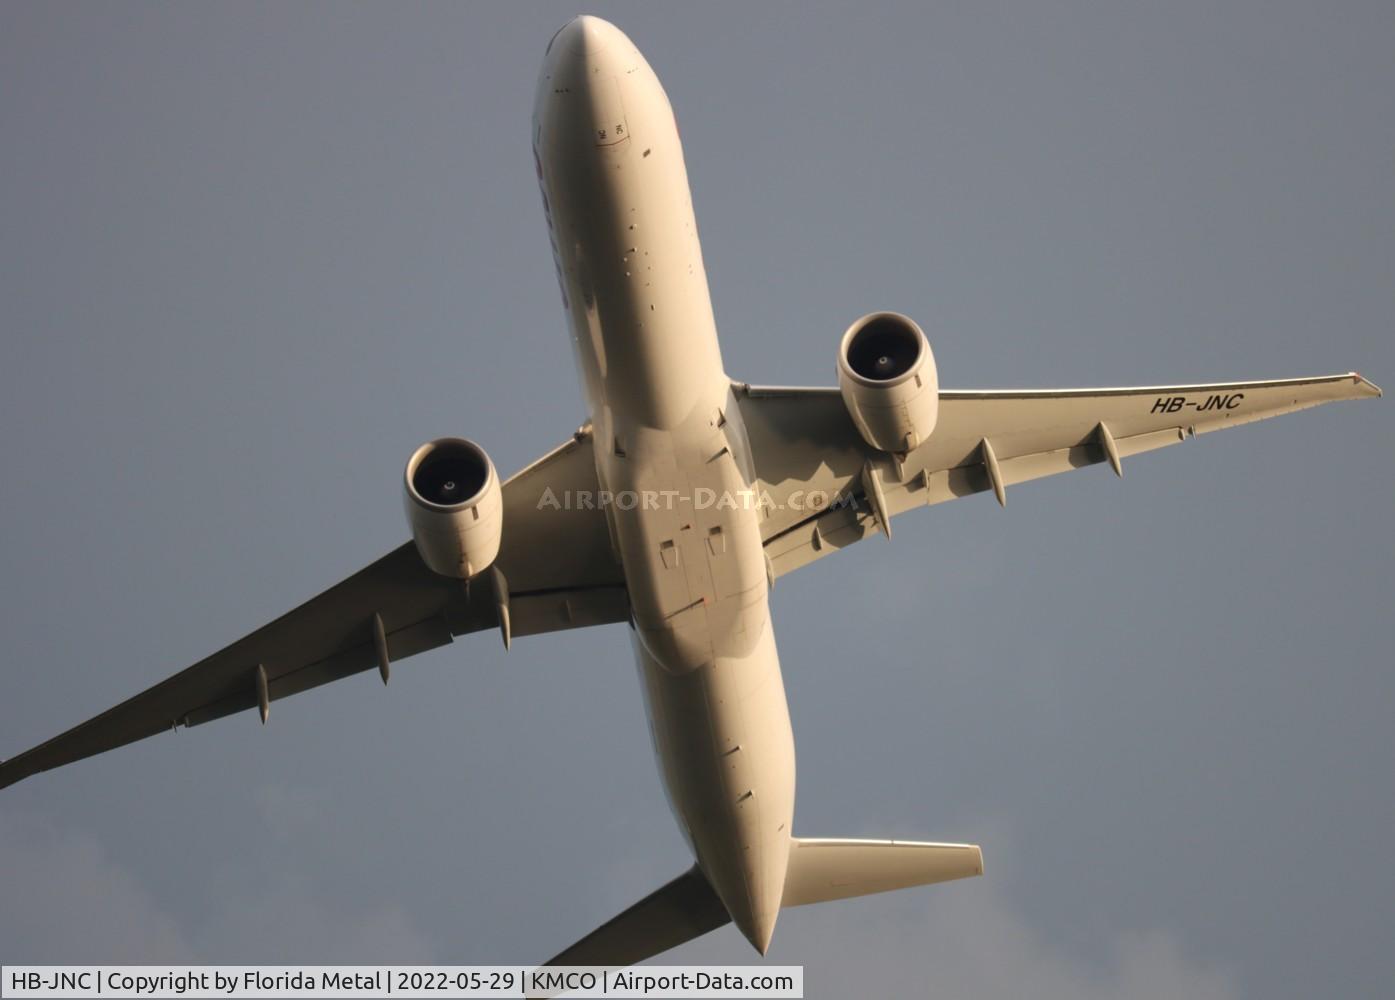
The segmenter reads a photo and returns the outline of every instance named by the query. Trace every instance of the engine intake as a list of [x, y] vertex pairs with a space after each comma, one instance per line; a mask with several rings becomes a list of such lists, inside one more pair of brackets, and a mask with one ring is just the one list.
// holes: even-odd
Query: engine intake
[[463, 438], [440, 438], [418, 447], [407, 463], [404, 474], [405, 508], [416, 546], [427, 567], [442, 575], [467, 579], [489, 567], [498, 556], [502, 527], [502, 492], [494, 465], [481, 447]]
[[881, 451], [904, 453], [925, 442], [937, 422], [939, 393], [937, 371], [930, 345], [921, 328], [912, 319], [896, 312], [877, 312], [861, 317], [850, 326], [841, 340], [838, 361], [840, 391], [852, 420], [867, 443]]

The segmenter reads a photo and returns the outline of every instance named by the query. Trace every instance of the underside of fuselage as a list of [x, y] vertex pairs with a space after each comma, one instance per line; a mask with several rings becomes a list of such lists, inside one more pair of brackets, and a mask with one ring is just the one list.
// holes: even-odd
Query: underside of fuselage
[[784, 889], [794, 798], [794, 747], [767, 602], [768, 580], [756, 506], [750, 499], [755, 475], [729, 380], [723, 370], [677, 126], [665, 92], [647, 62], [625, 35], [599, 18], [579, 17], [562, 28], [549, 45], [538, 87], [534, 121], [534, 146], [548, 227], [593, 427], [598, 482], [620, 501], [607, 507], [614, 545], [630, 592], [636, 653], [662, 778], [674, 812], [701, 870], [739, 928], [762, 954], [769, 945]]

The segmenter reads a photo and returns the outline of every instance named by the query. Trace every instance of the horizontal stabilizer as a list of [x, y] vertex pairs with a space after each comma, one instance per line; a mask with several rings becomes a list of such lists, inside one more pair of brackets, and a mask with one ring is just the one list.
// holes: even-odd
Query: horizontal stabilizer
[[789, 907], [872, 894], [979, 875], [983, 872], [981, 849], [977, 845], [867, 840], [793, 838], [782, 905]]
[[548, 966], [625, 966], [638, 963], [725, 925], [731, 920], [727, 911], [697, 866], [633, 905], [550, 960]]

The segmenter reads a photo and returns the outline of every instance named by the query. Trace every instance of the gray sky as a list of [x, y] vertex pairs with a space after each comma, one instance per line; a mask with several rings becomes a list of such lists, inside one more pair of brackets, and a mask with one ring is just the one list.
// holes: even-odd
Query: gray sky
[[[444, 433], [475, 437], [507, 473], [563, 439], [583, 418], [530, 159], [528, 133], [535, 74], [549, 36], [576, 9], [556, 6], [52, 5], [0, 5], [0, 432], [4, 651], [0, 755], [18, 752], [221, 647], [403, 541], [399, 470], [413, 446]], [[1100, 468], [1013, 489], [1005, 512], [983, 495], [898, 520], [895, 546], [874, 540], [781, 581], [772, 601], [799, 752], [798, 833], [980, 841], [984, 879], [785, 913], [768, 959], [805, 966], [810, 998], [870, 991], [951, 997], [1355, 997], [1388, 995], [1395, 907], [1391, 572], [1392, 404], [1332, 405], [1133, 460], [1122, 483]], [[599, 5], [648, 54], [679, 114], [727, 368], [752, 382], [830, 384], [838, 334], [861, 312], [899, 308], [927, 328], [947, 387], [1101, 385], [1361, 372], [1395, 385], [1395, 8], [1389, 3], [993, 3], [899, 7]], [[688, 865], [652, 765], [628, 643], [615, 628], [522, 640], [508, 655], [486, 634], [401, 665], [386, 692], [372, 673], [278, 704], [265, 731], [250, 713], [31, 779], [0, 794], [0, 962], [525, 962], [543, 959]], [[751, 963], [755, 954], [730, 927], [663, 960]]]

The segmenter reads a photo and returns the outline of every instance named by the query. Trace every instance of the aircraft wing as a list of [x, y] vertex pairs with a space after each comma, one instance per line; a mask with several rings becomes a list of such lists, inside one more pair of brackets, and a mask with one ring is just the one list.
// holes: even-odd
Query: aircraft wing
[[773, 577], [782, 575], [879, 531], [890, 535], [890, 518], [906, 510], [991, 490], [1004, 505], [1008, 486], [1106, 461], [1122, 476], [1122, 459], [1202, 434], [1334, 401], [1378, 397], [1380, 389], [1356, 373], [1311, 378], [1180, 386], [1059, 390], [941, 391], [937, 425], [922, 445], [899, 459], [866, 444], [854, 425], [836, 388], [774, 388], [737, 384], [735, 388], [750, 441], [764, 514], [762, 531]]
[[[0, 765], [0, 786], [167, 730], [195, 725], [263, 704], [272, 701], [372, 668], [380, 669], [385, 683], [393, 663], [452, 641], [454, 636], [501, 626], [500, 595], [488, 571], [469, 584], [428, 570], [410, 541], [301, 606], [216, 653], [92, 719]], [[627, 620], [628, 603], [622, 570], [612, 554], [603, 513], [592, 510], [566, 510], [540, 501], [549, 491], [597, 489], [589, 431], [585, 427], [570, 440], [502, 484], [504, 523], [498, 567], [506, 584], [507, 637]]]

